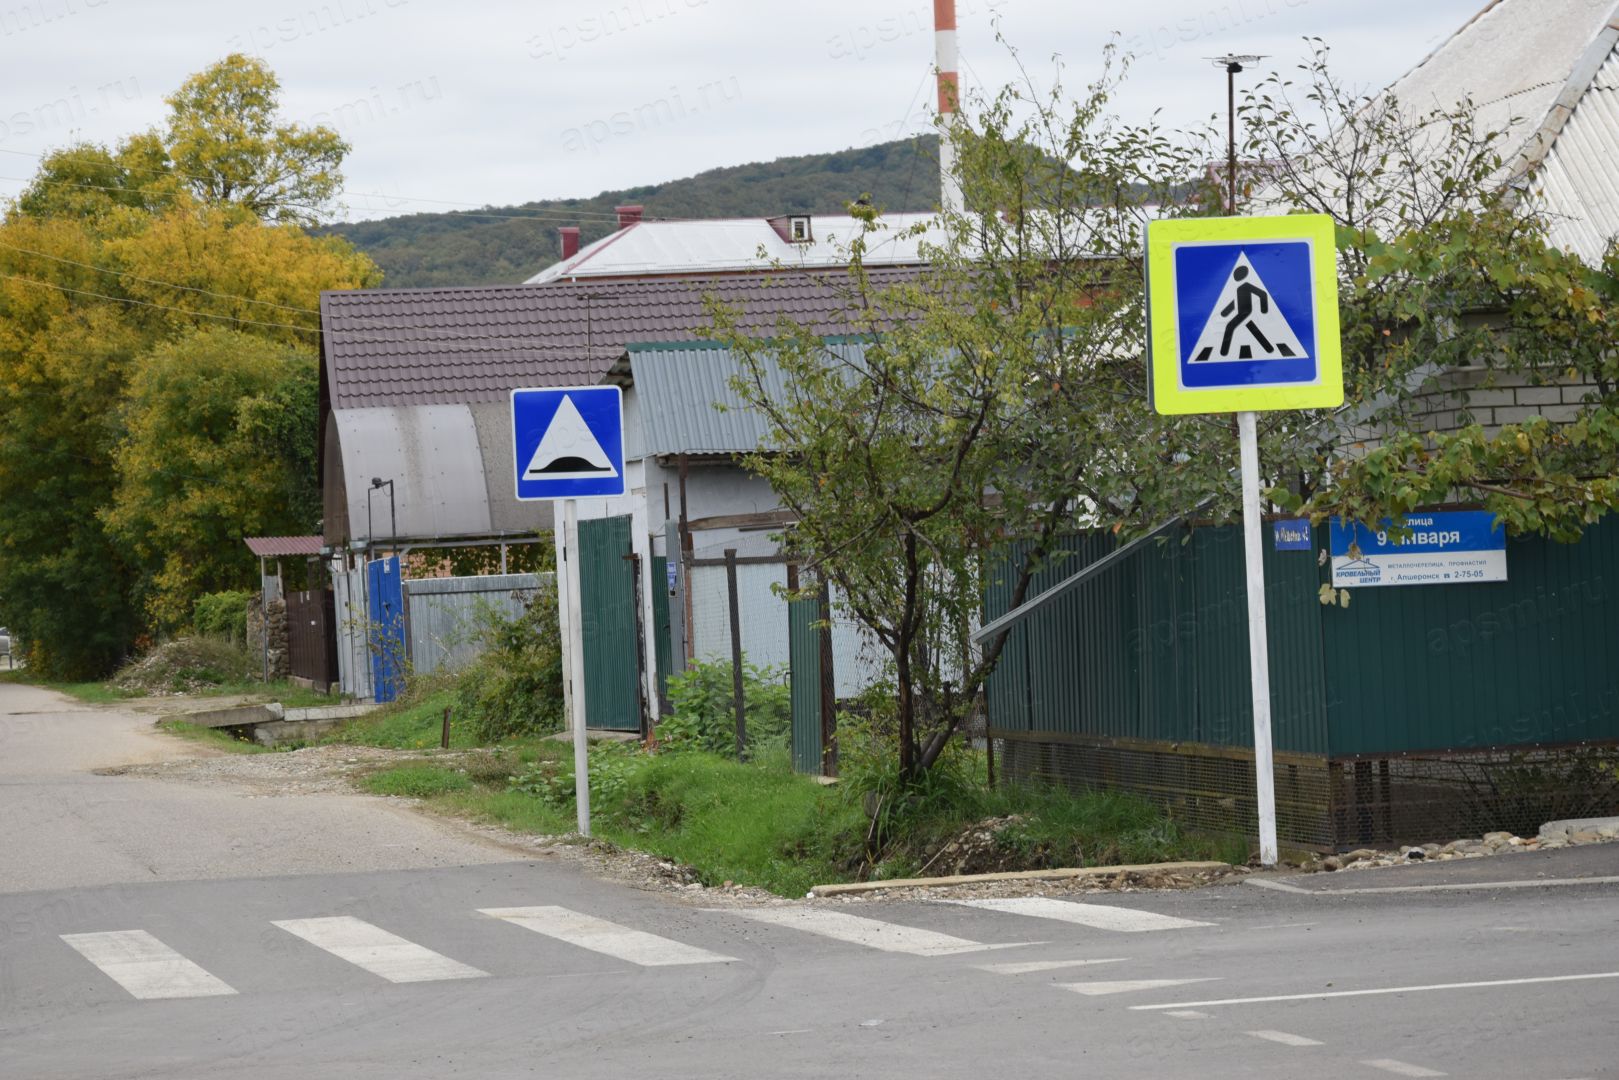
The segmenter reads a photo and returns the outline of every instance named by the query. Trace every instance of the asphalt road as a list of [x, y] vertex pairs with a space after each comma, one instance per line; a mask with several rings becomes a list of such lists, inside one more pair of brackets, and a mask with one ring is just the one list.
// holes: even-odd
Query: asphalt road
[[[711, 909], [590, 879], [564, 864], [524, 861], [373, 800], [313, 796], [295, 813], [322, 834], [288, 837], [327, 852], [363, 841], [370, 814], [384, 814], [395, 848], [352, 852], [348, 865], [270, 846], [232, 855], [247, 822], [275, 823], [292, 800], [243, 797], [83, 772], [119, 753], [181, 753], [107, 713], [50, 712], [50, 702], [27, 700], [34, 722], [61, 737], [43, 742], [0, 721], [0, 1007], [0, 1075], [6, 1078], [469, 1077], [1337, 1077], [1442, 1076], [1539, 1080], [1619, 1076], [1619, 884], [1594, 879], [1619, 876], [1619, 845], [1473, 861], [1446, 879], [1440, 866], [1315, 876], [1286, 892], [1237, 883], [1185, 893], [1068, 896], [1025, 910], [881, 901], [784, 905], [763, 911]], [[192, 854], [128, 844], [143, 822]], [[1585, 878], [1582, 884], [1503, 888], [1493, 881]], [[15, 821], [53, 830], [51, 843], [17, 839]], [[17, 688], [0, 687], [0, 713], [17, 711]]]

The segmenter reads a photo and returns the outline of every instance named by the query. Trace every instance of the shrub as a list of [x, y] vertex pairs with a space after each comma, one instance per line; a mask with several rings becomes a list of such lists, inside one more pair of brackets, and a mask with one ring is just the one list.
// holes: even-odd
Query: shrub
[[488, 609], [480, 617], [476, 636], [482, 650], [477, 660], [460, 676], [456, 687], [457, 709], [479, 743], [491, 743], [522, 735], [540, 734], [561, 730], [563, 717], [561, 646], [554, 587], [542, 586], [532, 597], [522, 615], [513, 619]]
[[[672, 749], [697, 749], [719, 754], [735, 754], [735, 721], [732, 665], [727, 661], [692, 662], [685, 672], [670, 676], [668, 694], [673, 712], [657, 726], [658, 741]], [[762, 668], [743, 662], [744, 700], [747, 744], [751, 753], [763, 753], [788, 744], [791, 730], [791, 694], [784, 670], [777, 668]]]
[[247, 608], [253, 594], [240, 590], [231, 590], [211, 593], [198, 597], [193, 606], [193, 627], [198, 634], [224, 638], [233, 642], [245, 643], [246, 633]]

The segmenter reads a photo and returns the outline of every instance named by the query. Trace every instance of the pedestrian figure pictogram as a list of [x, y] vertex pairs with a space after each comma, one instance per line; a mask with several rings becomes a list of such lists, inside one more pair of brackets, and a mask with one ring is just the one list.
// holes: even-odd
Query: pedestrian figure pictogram
[[1298, 359], [1308, 354], [1244, 250], [1237, 256], [1201, 333], [1191, 349], [1189, 363]]

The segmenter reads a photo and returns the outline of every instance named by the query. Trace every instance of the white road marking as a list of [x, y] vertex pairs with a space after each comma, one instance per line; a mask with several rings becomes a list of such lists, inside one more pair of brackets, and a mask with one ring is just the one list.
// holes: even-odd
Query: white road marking
[[1619, 972], [1493, 980], [1461, 983], [1423, 985], [1346, 991], [1330, 991], [1296, 994], [1131, 1006], [1133, 1010], [1146, 1011], [1336, 998], [1535, 984], [1594, 980], [1619, 978]]
[[1619, 876], [1595, 877], [1441, 884], [1412, 886], [1395, 886], [1348, 888], [1306, 889], [1279, 881], [1256, 878], [1245, 878], [1245, 884], [1273, 890], [1306, 895], [1335, 895], [1392, 894], [1501, 889], [1537, 888], [1619, 883]]
[[825, 909], [760, 908], [743, 910], [733, 910], [728, 913], [771, 925], [787, 927], [882, 951], [922, 956], [940, 956], [1015, 947], [1035, 943], [985, 944], [936, 932]]
[[681, 943], [558, 906], [534, 906], [512, 908], [480, 909], [481, 913], [570, 944], [641, 966], [661, 966], [734, 962], [735, 958]]
[[1005, 975], [1017, 975], [1085, 966], [1125, 962], [1125, 958], [1037, 961], [971, 965], [974, 969], [991, 973]]
[[943, 902], [983, 909], [1074, 923], [1097, 929], [1121, 932], [1147, 932], [1208, 926], [1212, 924], [1129, 908], [1040, 897], [952, 900]]
[[1100, 996], [1162, 988], [1206, 981], [1219, 981], [1213, 978], [1195, 978], [1191, 979], [1158, 979], [1123, 981], [1099, 981], [1079, 983], [1063, 983], [1055, 984], [1060, 988], [1088, 996]]
[[357, 918], [349, 916], [273, 921], [274, 925], [352, 964], [394, 983], [407, 983], [485, 977], [487, 973], [456, 961]]
[[167, 999], [232, 995], [238, 993], [233, 988], [143, 930], [59, 935], [61, 939], [137, 999]]
[[1403, 1062], [1393, 1059], [1372, 1059], [1360, 1061], [1360, 1064], [1402, 1076], [1416, 1078], [1425, 1078], [1444, 1077], [1449, 1075], [1443, 1072]]
[[1184, 1019], [1210, 1019], [1210, 1014], [1195, 1010], [1185, 1009], [1187, 1010], [1175, 1010], [1164, 1013], [1164, 1015]]
[[1248, 1036], [1293, 1047], [1309, 1047], [1325, 1045], [1322, 1042], [1305, 1037], [1285, 1032], [1266, 1029], [1245, 1032]]

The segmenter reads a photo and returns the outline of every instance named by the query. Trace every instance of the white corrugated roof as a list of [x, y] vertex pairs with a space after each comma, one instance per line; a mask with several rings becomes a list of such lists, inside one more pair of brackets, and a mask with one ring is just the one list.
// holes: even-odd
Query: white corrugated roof
[[[1412, 120], [1438, 109], [1449, 111], [1471, 101], [1477, 131], [1503, 133], [1499, 149], [1508, 168], [1502, 179], [1531, 178], [1527, 185], [1551, 220], [1553, 242], [1595, 262], [1619, 228], [1614, 162], [1619, 159], [1619, 67], [1612, 55], [1619, 38], [1619, 0], [1490, 0], [1473, 18], [1379, 96], [1397, 101], [1401, 114]], [[1448, 133], [1436, 129], [1425, 133], [1430, 146], [1441, 146]], [[1257, 201], [1264, 206], [1269, 193], [1262, 192]]]
[[1588, 57], [1596, 71], [1576, 98], [1581, 72], [1570, 82], [1570, 108], [1565, 117], [1552, 116], [1553, 122], [1563, 122], [1538, 170], [1532, 175], [1531, 190], [1550, 220], [1550, 241], [1595, 265], [1619, 233], [1619, 49], [1619, 8], [1605, 32], [1595, 40], [1598, 53], [1606, 44], [1606, 54]]
[[[839, 266], [848, 264], [847, 245], [861, 233], [859, 223], [851, 216], [810, 215], [813, 242], [796, 244], [786, 241], [764, 218], [636, 222], [585, 247], [573, 258], [558, 262], [526, 280], [529, 285], [560, 279], [767, 269], [777, 264], [793, 267]], [[902, 265], [923, 263], [919, 248], [926, 238], [939, 244], [943, 237], [935, 233], [926, 237], [908, 234], [911, 226], [934, 219], [931, 213], [894, 213], [880, 218], [884, 233], [868, 238], [867, 265]]]

